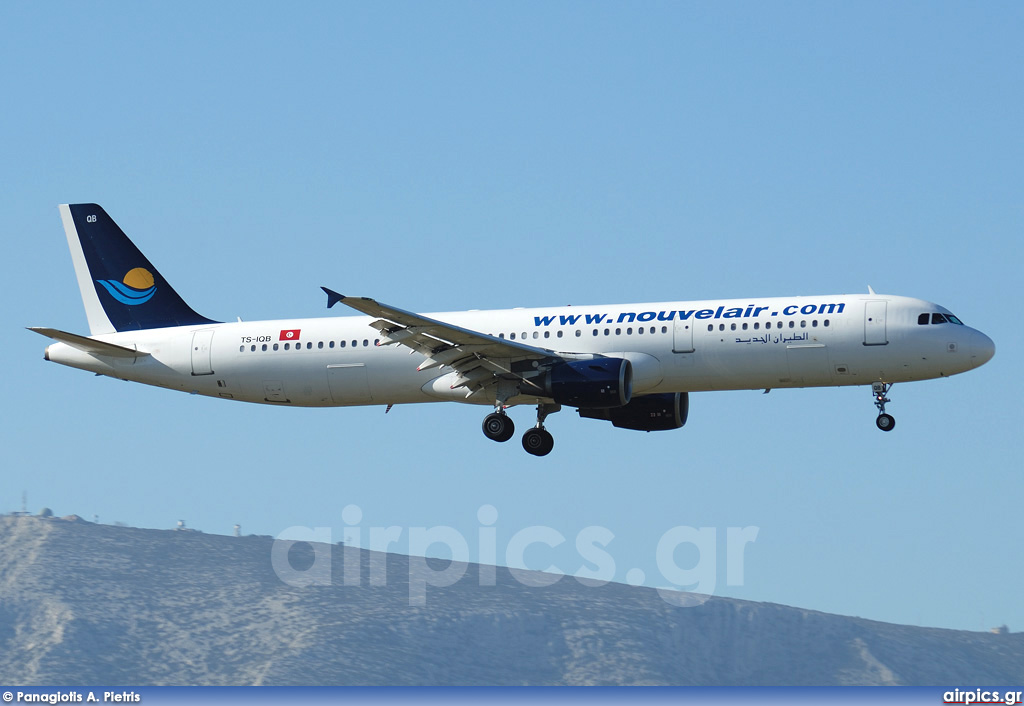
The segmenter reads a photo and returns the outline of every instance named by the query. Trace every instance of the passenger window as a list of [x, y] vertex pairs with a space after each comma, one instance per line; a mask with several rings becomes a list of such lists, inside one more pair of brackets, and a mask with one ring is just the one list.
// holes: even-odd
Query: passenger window
[[319, 342], [318, 343], [318, 349], [323, 349], [324, 347], [324, 345], [322, 341], [321, 341]]
[[576, 329], [575, 334], [576, 337], [580, 337], [581, 335], [581, 330]]
[[352, 340], [351, 342], [351, 346], [353, 347], [357, 347], [358, 345], [358, 340]]
[[597, 329], [593, 329], [592, 333], [594, 337], [597, 337], [599, 335], [599, 331]]
[[347, 346], [347, 342], [344, 340], [343, 340], [339, 342], [339, 347], [344, 348]]
[[772, 327], [771, 322], [766, 322], [765, 327], [767, 329], [771, 329]]
[[289, 350], [290, 348], [290, 343], [285, 343], [284, 346], [284, 350]]
[[801, 328], [806, 328], [806, 320], [801, 320], [800, 325]]
[[545, 331], [544, 334], [544, 338], [546, 339], [550, 337], [550, 331]]
[[363, 341], [363, 345], [364, 347], [368, 347], [369, 343], [368, 339], [364, 339]]
[[239, 350], [240, 352], [244, 352], [244, 345], [242, 345]]
[[817, 320], [813, 320], [812, 323], [812, 327], [816, 327], [818, 326], [818, 322]]
[[745, 330], [749, 329], [748, 328], [748, 324], [747, 323], [743, 323], [742, 325], [742, 329]]
[[514, 332], [510, 334], [510, 338], [511, 340], [515, 340], [516, 339], [516, 335]]
[[267, 344], [263, 344], [262, 347], [262, 351], [267, 351]]
[[256, 350], [256, 345], [252, 345], [251, 348], [251, 352], [255, 352]]
[[533, 337], [534, 339], [538, 339], [539, 337], [539, 333], [538, 331], [534, 331], [533, 333]]
[[918, 316], [918, 325], [925, 325], [929, 324], [929, 318], [930, 318], [928, 313], [923, 313]]
[[615, 331], [616, 336], [621, 335], [621, 328], [616, 328]]
[[604, 336], [609, 336], [610, 334], [610, 329], [606, 328], [605, 330], [604, 328]]
[[501, 339], [503, 339], [505, 338], [505, 334], [503, 333], [499, 333], [498, 337]]
[[559, 338], [563, 337], [563, 332], [562, 330], [558, 330], [556, 335]]
[[638, 327], [637, 331], [641, 336], [644, 332], [644, 328], [642, 327]]
[[789, 328], [795, 328], [795, 321], [791, 320], [789, 322]]
[[667, 326], [662, 326], [661, 331], [663, 333], [667, 333]]
[[826, 319], [825, 321], [824, 319], [823, 326], [825, 327], [829, 327], [830, 323], [830, 321]]
[[735, 331], [737, 328], [736, 324], [734, 323], [732, 323], [730, 327], [732, 331]]
[[714, 328], [712, 324], [709, 324], [708, 327], [708, 331], [710, 332], [714, 330]]
[[626, 330], [627, 335], [632, 335], [633, 331], [632, 327], [628, 327]]
[[273, 350], [276, 351], [279, 349], [279, 344], [275, 343], [274, 345], [273, 343]]
[[755, 322], [753, 325], [754, 330], [759, 330], [759, 326], [760, 326], [759, 322]]

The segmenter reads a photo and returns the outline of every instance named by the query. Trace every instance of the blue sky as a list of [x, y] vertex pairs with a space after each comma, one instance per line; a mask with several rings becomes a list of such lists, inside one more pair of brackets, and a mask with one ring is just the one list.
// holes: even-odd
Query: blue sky
[[[1024, 9], [1019, 3], [653, 3], [143, 4], [0, 5], [1, 203], [9, 273], [3, 278], [6, 387], [0, 510], [18, 509], [27, 490], [30, 508], [166, 529], [180, 519], [205, 532], [277, 534], [292, 526], [329, 527], [340, 540], [348, 504], [362, 509], [362, 526], [451, 527], [474, 539], [481, 505], [496, 507], [498, 546], [527, 526], [550, 526], [569, 540], [561, 548], [532, 547], [526, 565], [572, 572], [583, 563], [571, 540], [587, 526], [608, 528], [618, 581], [638, 567], [653, 586], [666, 584], [654, 557], [659, 539], [673, 527], [714, 527], [719, 538], [716, 594], [902, 623], [979, 630], [1003, 623], [1024, 630], [1021, 504], [1021, 330], [1013, 293], [1020, 281], [1024, 169]], [[893, 388], [894, 433], [878, 433], [867, 388], [693, 394], [686, 428], [658, 434], [629, 433], [566, 411], [549, 419], [557, 447], [545, 460], [485, 439], [478, 428], [485, 409], [458, 405], [316, 410], [246, 406], [118, 382], [43, 362], [44, 341], [24, 325], [88, 331], [55, 205], [99, 201], [197, 311], [220, 320], [328, 316], [320, 285], [419, 311], [860, 292], [867, 288], [937, 301], [996, 340], [996, 358], [972, 374]], [[759, 527], [745, 554], [743, 586], [726, 586], [725, 536], [729, 527]], [[673, 559], [682, 567], [707, 559], [683, 546]], [[513, 414], [522, 428], [531, 410]]]

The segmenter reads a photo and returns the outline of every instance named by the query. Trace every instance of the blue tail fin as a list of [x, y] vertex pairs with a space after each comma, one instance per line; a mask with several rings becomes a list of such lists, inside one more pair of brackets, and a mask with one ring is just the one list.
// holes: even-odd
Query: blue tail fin
[[215, 322], [200, 315], [190, 308], [102, 208], [95, 204], [63, 204], [60, 208], [62, 218], [92, 334], [166, 327], [210, 324]]

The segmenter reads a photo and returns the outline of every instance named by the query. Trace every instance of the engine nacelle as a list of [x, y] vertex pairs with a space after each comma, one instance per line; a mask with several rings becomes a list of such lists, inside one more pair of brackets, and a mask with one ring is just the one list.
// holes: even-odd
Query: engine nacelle
[[632, 395], [632, 369], [630, 361], [619, 358], [595, 358], [588, 360], [571, 361], [557, 365], [544, 376], [543, 387], [547, 395], [557, 403], [568, 406], [598, 409], [621, 407], [629, 403]]
[[644, 431], [654, 431], [680, 429], [686, 422], [688, 414], [688, 392], [646, 395], [635, 397], [625, 406], [601, 409], [581, 408], [578, 411], [581, 417], [608, 420], [616, 427]]

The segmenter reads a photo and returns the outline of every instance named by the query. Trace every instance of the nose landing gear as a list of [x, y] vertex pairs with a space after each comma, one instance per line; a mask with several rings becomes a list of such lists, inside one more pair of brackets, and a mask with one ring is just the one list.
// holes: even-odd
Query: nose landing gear
[[876, 421], [876, 425], [880, 430], [888, 432], [892, 430], [895, 426], [895, 418], [885, 412], [885, 404], [891, 401], [886, 395], [888, 391], [892, 386], [892, 383], [878, 382], [872, 384], [872, 390], [875, 400], [875, 405], [879, 411]]

